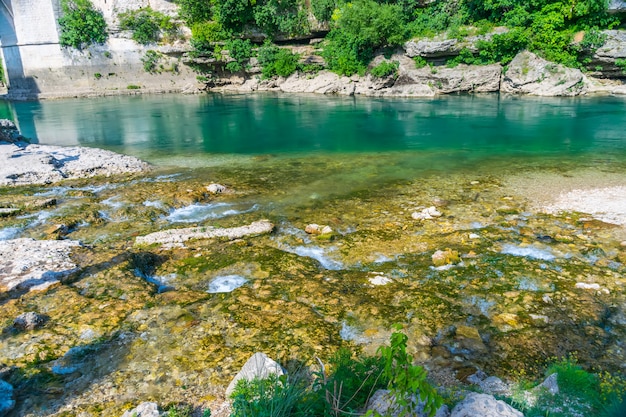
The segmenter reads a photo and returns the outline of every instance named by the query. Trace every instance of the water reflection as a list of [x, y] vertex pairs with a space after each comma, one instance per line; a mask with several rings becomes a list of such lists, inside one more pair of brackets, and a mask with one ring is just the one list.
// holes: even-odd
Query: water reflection
[[212, 94], [192, 96], [172, 95], [117, 97], [10, 103], [3, 113], [14, 115], [24, 135], [47, 144], [95, 146], [150, 158], [150, 155], [237, 154], [259, 154], [293, 152], [370, 152], [408, 150], [457, 150], [493, 154], [524, 152], [580, 152], [601, 150], [616, 153], [623, 152], [626, 147], [623, 133], [626, 120], [626, 101], [609, 97], [583, 99], [510, 97], [496, 95], [450, 96], [433, 99], [380, 99], [271, 94], [231, 95]]

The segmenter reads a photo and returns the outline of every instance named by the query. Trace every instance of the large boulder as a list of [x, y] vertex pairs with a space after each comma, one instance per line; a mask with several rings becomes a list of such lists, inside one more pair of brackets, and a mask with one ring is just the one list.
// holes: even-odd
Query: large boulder
[[265, 379], [272, 375], [277, 375], [279, 376], [284, 374], [282, 367], [275, 361], [262, 352], [257, 352], [249, 358], [237, 375], [231, 381], [226, 390], [226, 396], [229, 397], [234, 391], [239, 380]]
[[469, 393], [464, 400], [457, 404], [452, 411], [450, 417], [524, 417], [522, 413], [502, 401], [497, 400], [491, 395], [475, 393]]
[[403, 46], [406, 56], [413, 58], [417, 56], [430, 59], [445, 58], [453, 57], [459, 54], [462, 49], [468, 49], [473, 52], [478, 52], [478, 42], [491, 40], [493, 36], [508, 32], [509, 29], [505, 27], [496, 27], [493, 31], [482, 35], [468, 36], [461, 39], [453, 38], [449, 38], [445, 35], [439, 35], [434, 38], [417, 39], [406, 42]]
[[534, 95], [539, 96], [577, 96], [585, 93], [588, 88], [586, 79], [580, 70], [566, 67], [562, 65], [547, 61], [528, 51], [522, 51], [512, 60], [502, 78], [501, 91], [505, 93]]

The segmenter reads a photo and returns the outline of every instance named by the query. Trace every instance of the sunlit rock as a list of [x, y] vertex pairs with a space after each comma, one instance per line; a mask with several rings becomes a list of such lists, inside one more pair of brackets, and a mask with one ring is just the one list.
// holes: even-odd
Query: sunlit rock
[[266, 379], [272, 374], [280, 376], [284, 374], [282, 367], [275, 361], [262, 352], [257, 352], [248, 359], [239, 372], [231, 381], [226, 390], [226, 396], [229, 397], [234, 391], [238, 381], [242, 379], [246, 380], [261, 379]]
[[448, 265], [452, 265], [460, 262], [460, 257], [458, 252], [448, 249], [444, 250], [437, 250], [431, 257], [434, 266], [439, 267]]
[[144, 402], [139, 405], [135, 408], [131, 410], [126, 411], [121, 417], [159, 417], [160, 415], [157, 404], [153, 402]]
[[209, 193], [216, 194], [222, 193], [226, 191], [227, 189], [225, 186], [217, 183], [210, 183], [206, 188]]
[[457, 404], [452, 411], [450, 417], [524, 417], [522, 413], [507, 404], [503, 401], [496, 400], [492, 395], [473, 393], [469, 393], [464, 400]]

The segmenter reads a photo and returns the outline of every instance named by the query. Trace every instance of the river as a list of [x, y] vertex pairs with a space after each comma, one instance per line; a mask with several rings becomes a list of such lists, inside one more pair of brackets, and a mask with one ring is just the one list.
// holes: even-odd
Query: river
[[[615, 98], [525, 98], [493, 95], [449, 96], [431, 99], [382, 99], [296, 95], [257, 94], [251, 95], [137, 96], [31, 102], [0, 103], [0, 113], [16, 121], [24, 135], [41, 144], [94, 146], [137, 156], [157, 167], [148, 175], [122, 180], [75, 181], [59, 186], [29, 187], [17, 192], [3, 190], [2, 198], [56, 197], [56, 206], [0, 221], [0, 232], [15, 237], [60, 237], [50, 224], [66, 224], [62, 238], [81, 240], [86, 246], [76, 257], [88, 272], [55, 289], [57, 297], [29, 293], [2, 313], [7, 321], [26, 306], [49, 313], [52, 323], [34, 337], [19, 334], [0, 341], [0, 350], [14, 366], [46, 369], [54, 378], [28, 382], [34, 393], [48, 389], [50, 384], [71, 384], [62, 367], [80, 369], [83, 377], [69, 397], [54, 392], [44, 399], [32, 395], [22, 410], [62, 409], [70, 404], [84, 411], [97, 402], [109, 404], [112, 415], [124, 405], [119, 398], [164, 398], [198, 403], [209, 392], [215, 399], [246, 358], [259, 349], [284, 361], [326, 359], [341, 345], [372, 354], [389, 337], [392, 324], [401, 323], [409, 336], [409, 351], [432, 370], [448, 369], [460, 380], [478, 369], [501, 376], [540, 378], [548, 362], [574, 353], [586, 368], [622, 372], [626, 319], [624, 227], [611, 224], [626, 218], [622, 205], [607, 222], [580, 212], [545, 210], [560, 194], [579, 189], [583, 196], [610, 187], [626, 187], [626, 100]], [[190, 241], [185, 248], [133, 247], [135, 237], [168, 228], [237, 226], [267, 217], [277, 226], [273, 234], [234, 241]], [[319, 236], [303, 231], [311, 223], [329, 226], [333, 232]], [[205, 187], [212, 182], [226, 185], [226, 193], [211, 195]], [[15, 352], [14, 345], [27, 352], [46, 349], [44, 360]], [[597, 197], [598, 213], [615, 202]], [[79, 346], [87, 351], [74, 358], [67, 350]]]

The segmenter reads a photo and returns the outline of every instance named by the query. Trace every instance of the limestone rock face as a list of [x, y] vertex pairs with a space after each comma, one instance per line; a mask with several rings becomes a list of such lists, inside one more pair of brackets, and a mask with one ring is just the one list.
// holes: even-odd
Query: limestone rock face
[[21, 238], [12, 240], [0, 241], [0, 257], [3, 261], [0, 267], [0, 292], [16, 289], [28, 289], [33, 290], [42, 289], [58, 281], [74, 271], [78, 267], [69, 257], [71, 250], [81, 244], [77, 241], [65, 240], [45, 240], [41, 241], [28, 238]]
[[[603, 45], [596, 49], [591, 56], [591, 60], [587, 66], [594, 76], [605, 78], [613, 78], [622, 79], [626, 78], [626, 72], [620, 67], [615, 64], [616, 60], [626, 59], [626, 30], [606, 30], [601, 32], [606, 38]], [[624, 2], [624, 11], [626, 11], [626, 2]]]
[[228, 386], [226, 390], [226, 396], [228, 397], [233, 393], [238, 381], [242, 379], [248, 380], [259, 379], [265, 379], [271, 375], [274, 374], [279, 376], [284, 374], [282, 367], [275, 361], [262, 352], [257, 352], [249, 358], [237, 375], [233, 379]]
[[405, 43], [404, 48], [406, 52], [406, 55], [412, 58], [418, 56], [432, 58], [457, 55], [461, 49], [458, 45], [458, 40], [456, 39], [434, 40], [426, 39], [424, 40], [412, 40]]
[[626, 12], [626, 1], [624, 0], [610, 0], [608, 7], [608, 11], [611, 13], [622, 13]]
[[523, 415], [520, 411], [516, 410], [504, 402], [495, 399], [492, 395], [473, 393], [469, 393], [464, 400], [456, 405], [452, 411], [450, 417], [523, 417]]
[[576, 96], [585, 93], [587, 89], [586, 79], [580, 70], [566, 67], [562, 65], [549, 62], [528, 51], [521, 51], [511, 62], [502, 78], [501, 87], [501, 92], [516, 94], [524, 94], [540, 96]]

